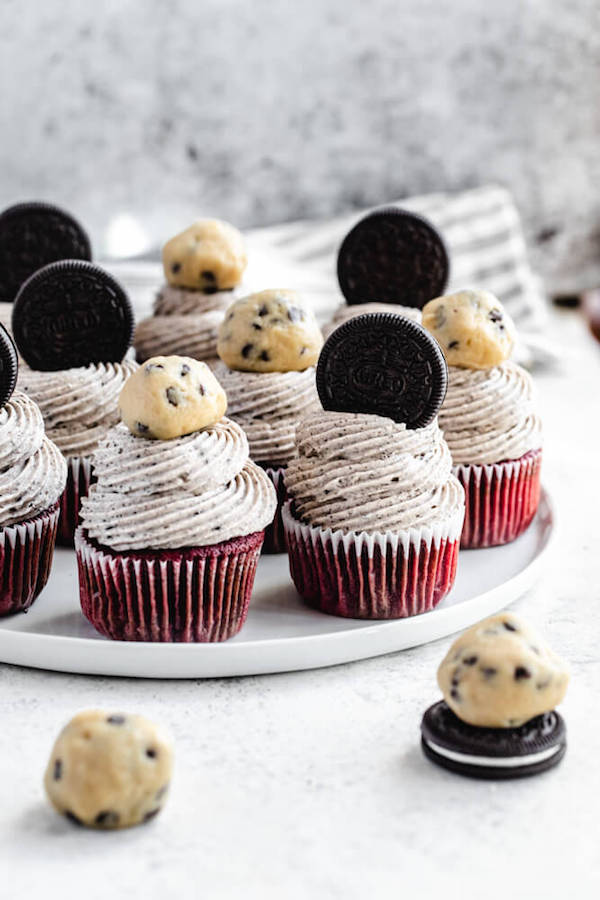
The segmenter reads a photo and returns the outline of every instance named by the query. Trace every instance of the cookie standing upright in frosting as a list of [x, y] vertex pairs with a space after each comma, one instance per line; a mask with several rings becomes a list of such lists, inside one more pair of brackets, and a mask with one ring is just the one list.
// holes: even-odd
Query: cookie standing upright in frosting
[[20, 368], [18, 386], [39, 405], [49, 437], [54, 441], [67, 459], [68, 469], [67, 487], [61, 501], [61, 517], [59, 523], [59, 542], [71, 546], [78, 519], [81, 498], [87, 493], [92, 478], [91, 455], [107, 432], [118, 420], [118, 398], [124, 383], [138, 365], [125, 357], [131, 344], [133, 329], [133, 313], [127, 296], [120, 284], [100, 267], [84, 261], [56, 262], [41, 269], [25, 282], [15, 300], [12, 319], [16, 343], [25, 362]]
[[279, 504], [273, 525], [267, 531], [264, 548], [266, 552], [282, 552], [285, 548], [280, 512], [285, 496], [285, 469], [294, 452], [295, 431], [298, 420], [319, 406], [315, 380], [315, 367], [323, 341], [320, 330], [313, 315], [296, 291], [280, 289], [263, 291], [235, 301], [229, 308], [219, 330], [218, 351], [222, 361], [215, 368], [215, 372], [226, 390], [229, 402], [229, 414], [241, 424], [248, 436], [251, 458], [268, 472], [278, 492]]
[[438, 670], [438, 684], [445, 698], [426, 710], [421, 726], [423, 751], [432, 761], [449, 770], [473, 777], [488, 779], [507, 779], [540, 773], [558, 764], [566, 751], [566, 732], [563, 720], [553, 709], [564, 699], [569, 679], [567, 667], [532, 627], [514, 613], [504, 612], [476, 624], [454, 642]]
[[283, 512], [292, 578], [299, 592], [309, 605], [336, 616], [379, 619], [400, 618], [432, 610], [452, 588], [464, 513], [464, 490], [451, 472], [452, 460], [436, 419], [446, 389], [446, 364], [437, 343], [417, 324], [396, 314], [373, 314], [351, 319], [331, 334], [321, 352], [317, 372], [317, 387], [324, 408], [306, 416], [296, 427], [296, 454], [289, 463], [285, 478], [290, 498]]
[[266, 474], [249, 459], [248, 440], [239, 425], [223, 416], [227, 401], [221, 386], [204, 363], [185, 357], [159, 357], [146, 361], [123, 389], [120, 400], [124, 421], [111, 429], [94, 454], [94, 470], [97, 478], [82, 506], [82, 525], [76, 536], [82, 609], [87, 618], [103, 634], [115, 639], [158, 641], [222, 641], [235, 634], [244, 623], [266, 525], [272, 520], [276, 504], [275, 490]]
[[520, 535], [531, 523], [539, 504], [542, 449], [542, 427], [535, 407], [533, 384], [529, 374], [510, 359], [515, 337], [514, 325], [498, 299], [488, 291], [466, 290], [434, 299], [423, 308], [423, 324], [439, 342], [449, 364], [449, 382], [447, 395], [439, 415], [440, 424], [451, 451], [456, 474], [467, 492], [467, 508], [462, 543], [465, 548], [484, 547], [507, 543]]
[[38, 407], [24, 392], [15, 391], [18, 369], [17, 353], [11, 337], [0, 324], [0, 530], [2, 534], [0, 545], [0, 616], [27, 610], [46, 584], [53, 556], [59, 512], [59, 499], [65, 487], [67, 472], [65, 460], [56, 445], [45, 435], [43, 418]]
[[155, 302], [153, 316], [143, 320], [137, 326], [134, 342], [138, 359], [141, 363], [152, 356], [180, 354], [213, 364], [216, 360], [217, 332], [226, 308], [241, 291], [241, 282], [248, 262], [244, 238], [238, 230], [228, 223], [214, 219], [199, 220], [167, 242], [163, 248], [162, 257], [166, 283], [159, 291]]

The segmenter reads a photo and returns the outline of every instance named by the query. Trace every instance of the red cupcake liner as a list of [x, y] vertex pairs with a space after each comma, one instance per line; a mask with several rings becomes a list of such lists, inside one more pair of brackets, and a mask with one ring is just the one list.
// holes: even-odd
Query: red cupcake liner
[[533, 520], [539, 504], [542, 449], [529, 452], [519, 459], [488, 465], [459, 465], [454, 468], [454, 473], [465, 489], [466, 499], [466, 510], [461, 543], [463, 549], [483, 548], [509, 543], [523, 533]]
[[0, 531], [0, 617], [19, 612], [26, 612], [47, 583], [50, 572], [56, 539], [57, 527], [59, 516], [59, 502], [35, 517], [25, 522], [4, 527]]
[[57, 537], [57, 543], [62, 546], [73, 547], [74, 543], [74, 535], [79, 523], [79, 518], [81, 499], [87, 495], [91, 484], [93, 483], [91, 457], [75, 457], [67, 459], [67, 481], [65, 489], [60, 499], [60, 516]]
[[346, 533], [304, 525], [294, 517], [292, 506], [289, 501], [284, 507], [283, 513], [291, 575], [297, 590], [309, 605], [331, 615], [362, 619], [393, 619], [413, 616], [432, 610], [449, 592], [455, 579], [463, 514], [462, 508], [444, 525], [411, 529], [395, 534]]
[[286, 552], [285, 532], [282, 517], [282, 508], [288, 498], [284, 477], [285, 475], [285, 469], [281, 467], [277, 468], [272, 468], [265, 465], [261, 466], [272, 482], [276, 490], [278, 503], [273, 521], [269, 524], [265, 530], [265, 539], [262, 552], [266, 554], [274, 554]]
[[239, 632], [245, 621], [263, 540], [263, 531], [205, 547], [165, 550], [131, 551], [119, 553], [97, 544], [79, 527], [76, 532], [75, 541], [79, 574], [80, 600], [83, 614], [100, 633], [115, 640], [162, 642], [216, 642], [226, 640]]

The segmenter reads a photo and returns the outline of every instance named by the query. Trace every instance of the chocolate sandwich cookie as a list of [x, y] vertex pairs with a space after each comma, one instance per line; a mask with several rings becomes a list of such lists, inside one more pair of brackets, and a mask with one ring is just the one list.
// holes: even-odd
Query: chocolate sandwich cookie
[[12, 325], [16, 343], [21, 355], [33, 370], [53, 371], [105, 362], [121, 362], [132, 342], [134, 318], [130, 302], [123, 288], [109, 273], [89, 262], [71, 260], [50, 264], [32, 275], [21, 288], [14, 303]]
[[6, 329], [0, 324], [0, 409], [4, 406], [13, 394], [17, 380], [18, 368], [18, 359], [16, 350], [12, 340]]
[[55, 206], [46, 203], [29, 202], [15, 205], [0, 213], [0, 302], [13, 302], [21, 285], [35, 272], [51, 262], [67, 259], [91, 260], [91, 248], [89, 239], [84, 229], [70, 214]]
[[316, 382], [323, 409], [332, 411], [370, 413], [390, 418], [412, 429], [424, 427], [435, 418], [446, 394], [448, 374], [444, 356], [437, 342], [418, 324], [404, 317], [389, 313], [362, 315], [348, 321], [333, 332], [325, 343], [318, 361]]
[[449, 257], [442, 237], [431, 223], [419, 216], [396, 207], [389, 207], [371, 213], [358, 222], [345, 237], [338, 253], [337, 270], [341, 291], [350, 305], [374, 301], [421, 308], [431, 299], [443, 294], [449, 276]]
[[422, 748], [427, 757], [441, 767], [469, 777], [489, 780], [517, 778], [541, 773], [557, 765], [562, 759], [566, 750], [566, 728], [562, 717], [555, 711], [546, 712], [515, 728], [493, 728], [473, 726], [459, 719], [443, 700], [430, 707], [425, 713], [421, 724]]

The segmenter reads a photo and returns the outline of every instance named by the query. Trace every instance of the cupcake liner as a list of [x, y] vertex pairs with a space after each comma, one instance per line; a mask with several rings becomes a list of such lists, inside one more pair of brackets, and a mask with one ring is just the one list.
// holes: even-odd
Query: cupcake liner
[[79, 526], [75, 536], [79, 575], [80, 598], [83, 614], [100, 633], [115, 640], [163, 642], [212, 642], [223, 641], [238, 633], [245, 621], [263, 539], [263, 531], [205, 547], [165, 550], [131, 551], [120, 553], [98, 545]]
[[25, 522], [4, 527], [0, 531], [0, 616], [27, 611], [46, 584], [50, 573], [56, 538], [60, 510], [58, 501], [54, 506], [42, 512], [35, 517]]
[[92, 472], [91, 457], [72, 457], [67, 459], [67, 483], [60, 501], [60, 516], [57, 537], [57, 543], [62, 546], [72, 547], [74, 543], [74, 535], [79, 522], [79, 515], [82, 498], [88, 495], [90, 486], [93, 482]]
[[274, 554], [286, 552], [285, 534], [282, 517], [282, 508], [288, 498], [284, 477], [285, 471], [284, 467], [272, 468], [262, 464], [261, 466], [272, 482], [276, 490], [278, 503], [273, 521], [265, 530], [265, 539], [262, 552], [266, 554]]
[[464, 513], [461, 507], [448, 523], [391, 533], [347, 533], [305, 525], [295, 518], [290, 501], [282, 508], [292, 579], [299, 593], [310, 606], [332, 615], [362, 619], [394, 619], [416, 615], [432, 610], [449, 592], [454, 582]]
[[514, 540], [525, 531], [533, 519], [538, 507], [540, 495], [540, 478], [542, 449], [529, 452], [517, 460], [501, 462], [489, 465], [459, 465], [454, 468], [454, 473], [465, 489], [466, 499], [466, 510], [461, 545], [465, 549], [482, 548], [505, 544]]

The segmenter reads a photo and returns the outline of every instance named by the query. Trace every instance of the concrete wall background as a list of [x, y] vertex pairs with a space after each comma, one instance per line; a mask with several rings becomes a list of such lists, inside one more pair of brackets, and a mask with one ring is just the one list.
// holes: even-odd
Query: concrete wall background
[[596, 0], [506, 0], [501, 4], [479, 0], [371, 0], [367, 3], [350, 0], [105, 0], [95, 3], [70, 0], [2, 0], [0, 7], [0, 206], [25, 198], [53, 199], [76, 211], [91, 229], [97, 247], [105, 238], [107, 224], [116, 213], [129, 212], [140, 218], [151, 239], [158, 242], [199, 214], [218, 214], [243, 226], [327, 215], [409, 194], [497, 181], [512, 188], [523, 214], [535, 259], [553, 286], [563, 289], [600, 282], [600, 6]]

